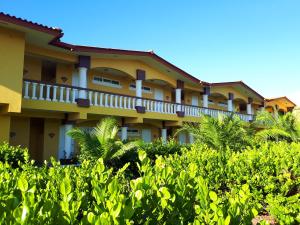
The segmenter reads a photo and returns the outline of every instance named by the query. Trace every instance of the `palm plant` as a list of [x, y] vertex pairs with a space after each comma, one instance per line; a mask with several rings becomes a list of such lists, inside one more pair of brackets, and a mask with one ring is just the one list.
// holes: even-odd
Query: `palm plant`
[[263, 110], [258, 113], [254, 122], [253, 125], [258, 131], [256, 132], [255, 136], [258, 140], [263, 141], [271, 140], [275, 141], [279, 141], [283, 140], [288, 141], [298, 141], [300, 137], [300, 133], [299, 124], [296, 119], [294, 115], [290, 112], [283, 115], [280, 115], [276, 109], [274, 109], [274, 113], [272, 114], [267, 111]]
[[228, 147], [233, 150], [237, 151], [241, 149], [250, 144], [251, 140], [249, 136], [251, 132], [247, 123], [243, 121], [233, 114], [225, 117], [220, 116], [217, 118], [211, 117], [204, 115], [201, 117], [199, 123], [194, 124], [190, 123], [184, 125], [178, 132], [186, 131], [194, 136], [196, 142], [200, 142], [205, 144], [209, 147], [222, 150]]
[[97, 124], [97, 126], [91, 131], [81, 128], [75, 128], [66, 133], [70, 136], [79, 144], [80, 150], [79, 158], [81, 161], [85, 160], [89, 160], [94, 161], [101, 157], [106, 162], [107, 162], [120, 157], [130, 150], [138, 146], [139, 142], [135, 141], [126, 143], [126, 144], [121, 141], [117, 139], [117, 136], [119, 128], [116, 119], [111, 117], [107, 117]]

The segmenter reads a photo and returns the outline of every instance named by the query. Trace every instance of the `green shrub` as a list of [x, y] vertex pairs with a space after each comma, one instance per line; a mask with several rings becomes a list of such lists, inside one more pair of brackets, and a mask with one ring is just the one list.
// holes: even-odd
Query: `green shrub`
[[4, 143], [0, 145], [0, 162], [6, 162], [12, 166], [14, 168], [18, 167], [20, 162], [21, 165], [22, 164], [27, 163], [29, 160], [29, 155], [28, 150], [19, 146], [11, 146], [7, 143]]
[[190, 145], [186, 144], [179, 144], [176, 140], [172, 139], [171, 139], [166, 142], [164, 142], [160, 139], [157, 139], [150, 143], [144, 143], [139, 146], [139, 149], [144, 151], [146, 152], [148, 157], [151, 159], [155, 160], [157, 158], [154, 156], [158, 155], [161, 156], [165, 156], [176, 153], [181, 154], [181, 151], [182, 147], [190, 148]]
[[234, 224], [251, 224], [252, 219], [259, 214], [267, 214], [273, 217], [281, 224], [300, 224], [300, 215], [299, 187], [300, 181], [300, 143], [294, 143], [290, 144], [281, 142], [279, 143], [268, 143], [256, 149], [249, 148], [242, 152], [234, 152], [229, 149], [222, 151], [212, 149], [200, 144], [192, 145], [191, 149], [183, 148], [178, 153], [155, 157], [155, 161], [148, 157], [145, 151], [139, 151], [138, 156], [137, 170], [138, 176], [133, 179], [127, 174], [130, 165], [126, 164], [116, 171], [108, 167], [101, 158], [94, 164], [85, 160], [79, 167], [69, 166], [62, 167], [53, 160], [52, 167], [46, 166], [39, 168], [29, 164], [22, 165], [22, 170], [14, 169], [9, 165], [0, 162], [0, 224], [171, 224]]

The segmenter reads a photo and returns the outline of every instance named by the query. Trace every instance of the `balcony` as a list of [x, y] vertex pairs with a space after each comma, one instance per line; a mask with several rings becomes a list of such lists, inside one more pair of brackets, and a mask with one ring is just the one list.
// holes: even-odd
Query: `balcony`
[[[124, 109], [129, 110], [136, 110], [135, 107], [138, 101], [145, 107], [146, 114], [148, 112], [153, 112], [163, 114], [176, 115], [177, 110], [184, 112], [184, 116], [191, 117], [199, 117], [202, 115], [208, 115], [213, 117], [217, 117], [220, 115], [225, 115], [230, 116], [232, 112], [221, 110], [196, 106], [175, 103], [150, 99], [136, 97], [127, 95], [123, 95], [88, 89], [60, 84], [52, 84], [34, 80], [24, 79], [23, 94], [23, 98], [33, 100], [40, 101], [59, 102], [69, 104], [77, 104], [76, 100], [78, 97], [80, 91], [86, 91], [91, 106], [99, 107], [112, 108], [120, 110]], [[245, 114], [234, 112], [242, 120], [247, 121], [251, 121], [254, 119], [254, 115]]]

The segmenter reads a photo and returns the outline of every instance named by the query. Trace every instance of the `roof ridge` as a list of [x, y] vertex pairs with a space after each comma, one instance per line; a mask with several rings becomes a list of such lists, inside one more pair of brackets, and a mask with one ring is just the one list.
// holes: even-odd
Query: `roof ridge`
[[14, 16], [7, 13], [1, 12], [0, 11], [0, 16], [3, 16], [8, 17], [14, 20], [18, 20], [23, 22], [37, 26], [44, 27], [42, 28], [48, 29], [53, 31], [57, 31], [62, 33], [62, 29], [57, 27], [52, 27], [35, 22], [19, 17]]

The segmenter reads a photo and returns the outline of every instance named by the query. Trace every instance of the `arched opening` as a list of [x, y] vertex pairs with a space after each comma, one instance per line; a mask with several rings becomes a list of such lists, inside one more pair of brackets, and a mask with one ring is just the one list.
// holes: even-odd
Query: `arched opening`
[[213, 106], [213, 108], [221, 109], [223, 110], [227, 110], [228, 104], [227, 100], [228, 100], [227, 96], [226, 96], [221, 93], [214, 92], [209, 95], [209, 103], [208, 101], [209, 107], [212, 106]]
[[135, 82], [135, 78], [131, 75], [123, 71], [114, 68], [104, 67], [98, 67], [90, 70], [89, 69], [88, 76], [88, 88], [94, 89], [97, 90], [102, 90], [108, 92], [131, 95], [134, 96], [135, 92], [130, 90], [130, 84]]
[[234, 109], [235, 109], [234, 111], [242, 113], [247, 113], [247, 102], [243, 99], [239, 98], [235, 98], [233, 102], [234, 102]]
[[[157, 79], [148, 79], [150, 80], [145, 80], [143, 83], [143, 95], [144, 97], [158, 100], [163, 101], [175, 102], [175, 92], [174, 90], [175, 86], [169, 82]], [[183, 95], [184, 97], [184, 92]]]
[[278, 114], [280, 115], [284, 115], [285, 114], [285, 110], [280, 108], [279, 110], [278, 108]]

